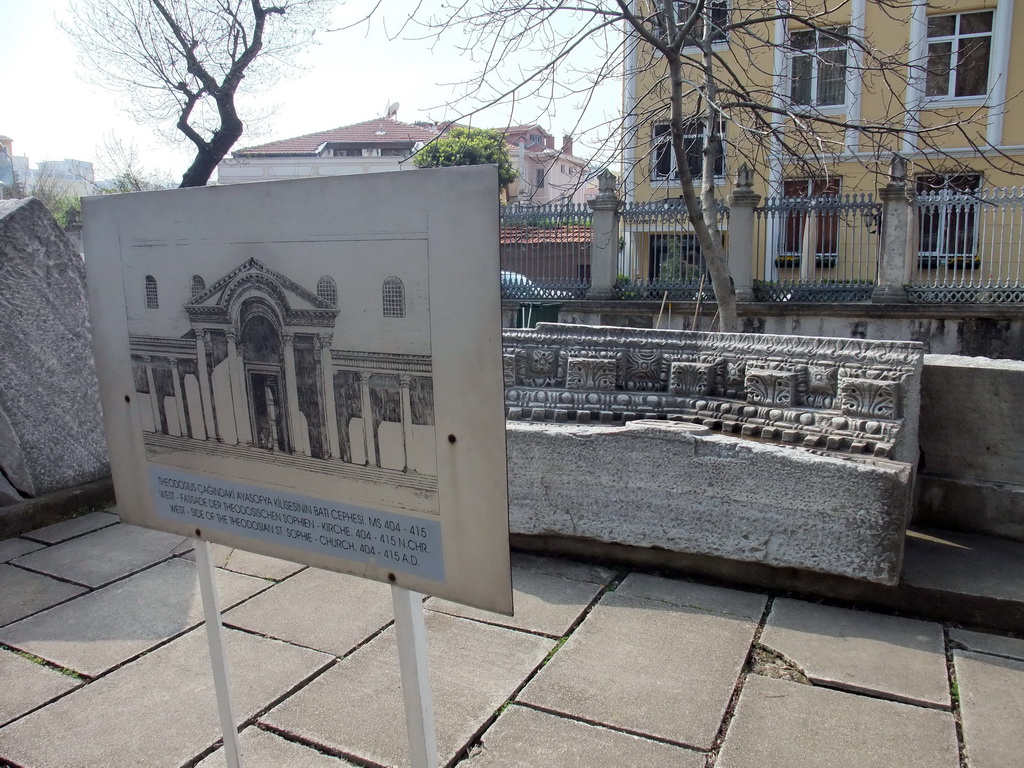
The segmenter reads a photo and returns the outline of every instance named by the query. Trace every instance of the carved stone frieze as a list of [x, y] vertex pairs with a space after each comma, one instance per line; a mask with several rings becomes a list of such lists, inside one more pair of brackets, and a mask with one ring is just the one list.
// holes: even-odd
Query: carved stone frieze
[[795, 372], [787, 371], [760, 369], [749, 369], [746, 374], [745, 383], [746, 398], [748, 402], [759, 405], [770, 405], [787, 407], [795, 404], [796, 383], [798, 376]]
[[898, 418], [898, 388], [896, 382], [856, 378], [841, 378], [839, 382], [840, 392], [840, 407], [843, 414], [868, 418], [889, 419]]
[[918, 343], [851, 339], [689, 332], [547, 324], [540, 324], [535, 330], [506, 330], [503, 337], [507, 412], [510, 418], [557, 421], [619, 423], [641, 417], [690, 421], [727, 433], [826, 450], [871, 454], [917, 462], [916, 434], [923, 349]]
[[616, 361], [613, 359], [570, 357], [567, 363], [566, 388], [576, 390], [584, 389], [600, 391], [608, 391], [616, 389]]
[[672, 362], [670, 370], [670, 381], [669, 390], [671, 394], [685, 396], [704, 396], [709, 394], [709, 389], [712, 373], [712, 368], [710, 364], [694, 362]]

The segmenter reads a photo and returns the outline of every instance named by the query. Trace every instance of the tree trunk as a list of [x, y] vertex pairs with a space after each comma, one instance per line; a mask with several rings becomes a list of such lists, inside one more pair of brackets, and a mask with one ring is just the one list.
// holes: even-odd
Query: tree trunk
[[[671, 136], [683, 200], [706, 263], [717, 303], [720, 331], [739, 332], [739, 327], [735, 289], [728, 267], [727, 254], [718, 231], [713, 180], [713, 160], [710, 164], [711, 178], [704, 178], [703, 205], [697, 198], [684, 147], [683, 124], [682, 64], [677, 54], [667, 57], [669, 68], [671, 95]], [[705, 162], [705, 176], [709, 164]]]

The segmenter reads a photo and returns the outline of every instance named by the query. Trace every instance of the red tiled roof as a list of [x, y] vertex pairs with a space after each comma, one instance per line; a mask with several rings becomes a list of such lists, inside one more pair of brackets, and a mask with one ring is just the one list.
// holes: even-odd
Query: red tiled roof
[[335, 143], [370, 145], [389, 145], [398, 144], [411, 146], [417, 142], [427, 142], [437, 136], [437, 130], [404, 123], [388, 118], [378, 118], [356, 124], [245, 148], [235, 151], [232, 156], [301, 155], [311, 155], [326, 142]]
[[533, 245], [559, 243], [579, 243], [586, 244], [590, 243], [592, 236], [592, 228], [588, 225], [568, 225], [557, 227], [538, 227], [522, 225], [501, 226], [500, 233], [500, 244], [505, 245]]

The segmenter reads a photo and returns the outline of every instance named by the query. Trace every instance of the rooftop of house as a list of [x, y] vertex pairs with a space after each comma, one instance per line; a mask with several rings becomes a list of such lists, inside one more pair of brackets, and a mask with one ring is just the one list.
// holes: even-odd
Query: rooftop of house
[[438, 135], [438, 127], [426, 124], [407, 124], [388, 117], [381, 117], [355, 124], [240, 149], [232, 153], [235, 157], [268, 156], [299, 156], [318, 155], [327, 145], [390, 146], [412, 147], [417, 143], [430, 141]]

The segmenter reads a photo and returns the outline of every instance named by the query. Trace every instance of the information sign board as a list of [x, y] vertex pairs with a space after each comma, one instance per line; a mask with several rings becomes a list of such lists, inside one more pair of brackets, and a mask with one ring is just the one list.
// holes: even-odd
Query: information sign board
[[84, 200], [86, 262], [92, 329], [119, 514], [127, 522], [374, 579], [498, 612], [511, 612], [500, 317], [497, 175], [490, 166], [259, 183], [92, 198]]

